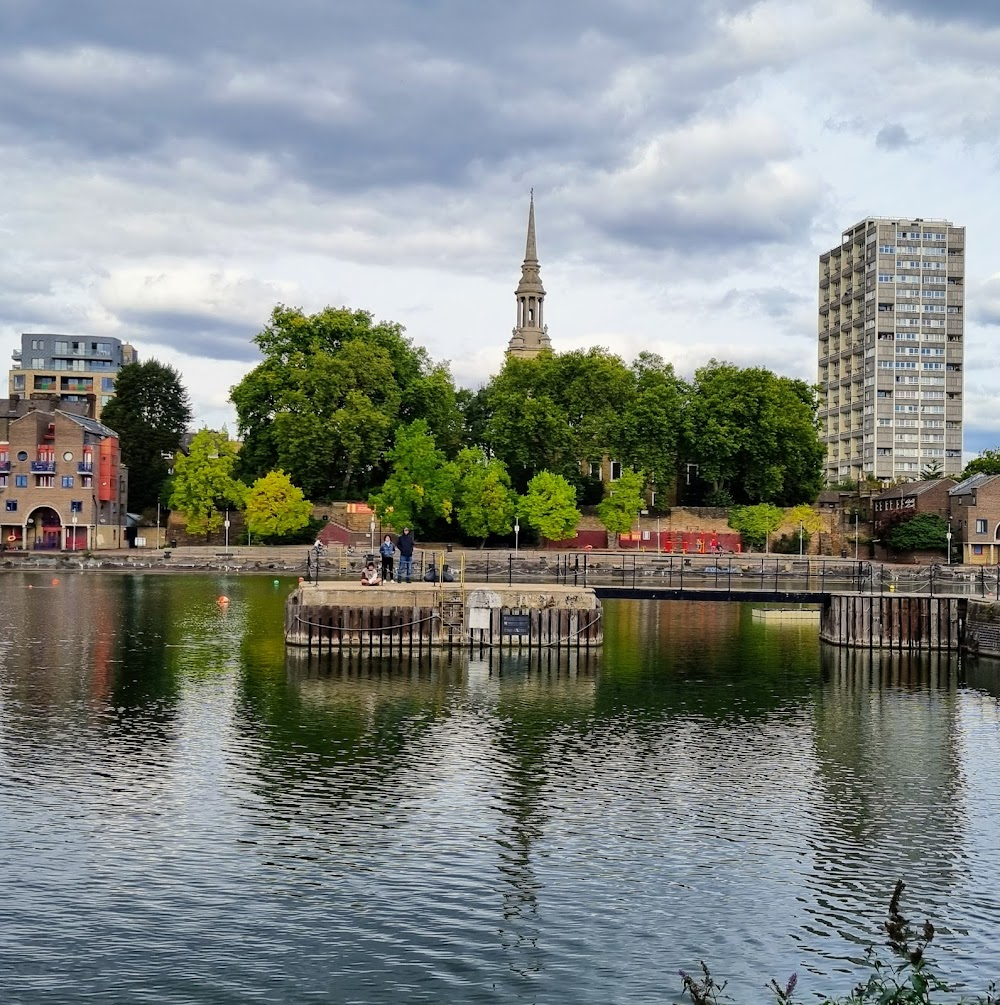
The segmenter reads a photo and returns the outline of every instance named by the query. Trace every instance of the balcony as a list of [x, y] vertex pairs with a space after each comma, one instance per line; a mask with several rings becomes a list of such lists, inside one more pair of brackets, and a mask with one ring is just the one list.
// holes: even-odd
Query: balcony
[[0, 473], [9, 473], [11, 469], [11, 464], [9, 460], [0, 461]]
[[88, 474], [93, 474], [94, 470], [92, 461], [79, 461], [77, 467], [77, 473], [85, 475]]
[[32, 473], [39, 474], [55, 474], [55, 460], [34, 460], [30, 462], [30, 469]]

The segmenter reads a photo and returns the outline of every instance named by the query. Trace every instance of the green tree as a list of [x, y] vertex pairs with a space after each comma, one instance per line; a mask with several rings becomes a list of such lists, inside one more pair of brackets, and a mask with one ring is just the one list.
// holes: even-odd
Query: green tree
[[620, 359], [601, 348], [557, 354], [546, 351], [531, 359], [508, 357], [502, 370], [483, 391], [482, 404], [489, 417], [484, 427], [487, 450], [505, 462], [515, 487], [521, 491], [535, 474], [544, 470], [560, 474], [576, 486], [582, 482], [581, 462], [600, 461], [617, 441], [622, 416], [634, 392], [635, 377]]
[[947, 523], [943, 518], [935, 514], [919, 514], [894, 526], [887, 536], [887, 542], [890, 548], [898, 552], [924, 550], [945, 550], [947, 546]]
[[729, 526], [740, 533], [743, 543], [748, 549], [761, 550], [766, 548], [769, 535], [775, 532], [784, 520], [784, 513], [780, 508], [768, 503], [763, 503], [750, 506], [735, 507], [731, 510], [728, 521]]
[[362, 494], [384, 480], [386, 457], [398, 425], [422, 418], [452, 456], [461, 444], [461, 417], [448, 368], [432, 364], [425, 350], [415, 346], [396, 322], [376, 322], [368, 311], [329, 308], [312, 315], [279, 304], [255, 341], [264, 358], [231, 392], [244, 445], [239, 471], [254, 478], [280, 466], [310, 498], [321, 499]]
[[511, 531], [517, 507], [517, 497], [511, 486], [510, 478], [503, 463], [497, 459], [488, 459], [480, 448], [464, 448], [457, 457], [458, 485], [456, 496], [457, 522], [464, 533], [470, 537], [481, 539], [481, 547], [491, 534], [505, 534]]
[[621, 471], [621, 476], [609, 486], [607, 497], [597, 507], [597, 515], [609, 535], [609, 542], [617, 543], [618, 535], [628, 532], [631, 528], [644, 504], [643, 493], [646, 482], [644, 475], [628, 467]]
[[977, 474], [995, 475], [1000, 473], [1000, 447], [996, 448], [990, 448], [983, 451], [967, 465], [961, 475], [962, 480]]
[[674, 481], [678, 464], [683, 412], [688, 391], [686, 383], [675, 375], [673, 367], [656, 354], [642, 352], [631, 366], [635, 389], [628, 397], [613, 433], [609, 452], [624, 464], [645, 472], [651, 484], [660, 492], [665, 492]]
[[179, 454], [175, 460], [175, 471], [170, 506], [184, 516], [187, 522], [187, 531], [192, 534], [210, 534], [222, 526], [224, 509], [241, 507], [246, 491], [245, 485], [234, 477], [238, 449], [237, 444], [231, 442], [225, 429], [220, 432], [203, 429], [193, 437], [188, 454]]
[[256, 537], [265, 539], [282, 538], [308, 525], [312, 507], [300, 489], [293, 485], [289, 477], [283, 471], [277, 470], [257, 479], [247, 492], [245, 498], [245, 518], [248, 531]]
[[115, 385], [115, 395], [102, 410], [101, 422], [118, 433], [122, 460], [128, 468], [128, 508], [134, 512], [140, 512], [156, 505], [162, 486], [168, 480], [172, 457], [176, 453], [192, 416], [189, 398], [178, 371], [170, 365], [152, 359], [145, 362], [124, 365], [118, 373]]
[[576, 494], [572, 485], [563, 476], [542, 470], [529, 481], [526, 494], [520, 500], [519, 511], [522, 518], [542, 536], [553, 541], [565, 540], [575, 533], [581, 515], [575, 504]]
[[398, 530], [407, 525], [423, 532], [440, 520], [451, 523], [459, 474], [454, 462], [449, 462], [438, 448], [425, 420], [421, 419], [398, 429], [394, 446], [387, 455], [391, 472], [379, 492], [370, 495], [369, 502], [382, 522]]
[[943, 467], [940, 461], [935, 460], [927, 464], [921, 471], [921, 480], [937, 480], [943, 478]]
[[770, 502], [782, 506], [814, 500], [822, 486], [825, 451], [818, 437], [817, 404], [814, 389], [802, 381], [781, 377], [763, 368], [743, 368], [713, 360], [697, 371], [683, 419], [685, 460], [698, 465], [698, 474], [719, 496], [728, 494], [738, 503]]

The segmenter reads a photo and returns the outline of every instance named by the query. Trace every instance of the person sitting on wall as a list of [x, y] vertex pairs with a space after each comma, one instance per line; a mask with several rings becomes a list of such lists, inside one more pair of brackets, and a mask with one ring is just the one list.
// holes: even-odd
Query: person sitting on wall
[[362, 572], [361, 579], [362, 586], [377, 586], [381, 585], [382, 581], [376, 568], [373, 561], [369, 561]]

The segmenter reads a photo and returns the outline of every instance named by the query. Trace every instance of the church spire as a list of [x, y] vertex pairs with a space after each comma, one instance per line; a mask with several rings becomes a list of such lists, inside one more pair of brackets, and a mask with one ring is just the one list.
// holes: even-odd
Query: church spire
[[508, 354], [530, 358], [537, 355], [543, 349], [552, 348], [543, 316], [543, 309], [545, 293], [540, 276], [540, 269], [537, 253], [533, 188], [530, 195], [525, 257], [522, 265], [521, 278], [515, 292], [517, 307], [517, 320], [508, 348]]

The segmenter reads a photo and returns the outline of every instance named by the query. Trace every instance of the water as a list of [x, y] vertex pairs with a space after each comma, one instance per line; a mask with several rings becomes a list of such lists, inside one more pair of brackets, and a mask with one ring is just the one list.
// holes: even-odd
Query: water
[[261, 578], [94, 574], [47, 576], [7, 572], [0, 581], [0, 994], [8, 1002], [440, 1002], [638, 1003], [678, 1001], [678, 971], [706, 958], [741, 1002], [764, 1001], [766, 980], [798, 971], [804, 996], [849, 990], [898, 876], [910, 883], [903, 906], [938, 923], [942, 969], [980, 991], [999, 971], [991, 934], [1000, 930], [997, 818], [1000, 807], [998, 669], [986, 662], [960, 669], [946, 659], [872, 658], [819, 647], [815, 627], [754, 623], [746, 607], [713, 603], [607, 604], [605, 651], [567, 663], [437, 657], [419, 664], [323, 663], [283, 651], [280, 616], [290, 583]]

